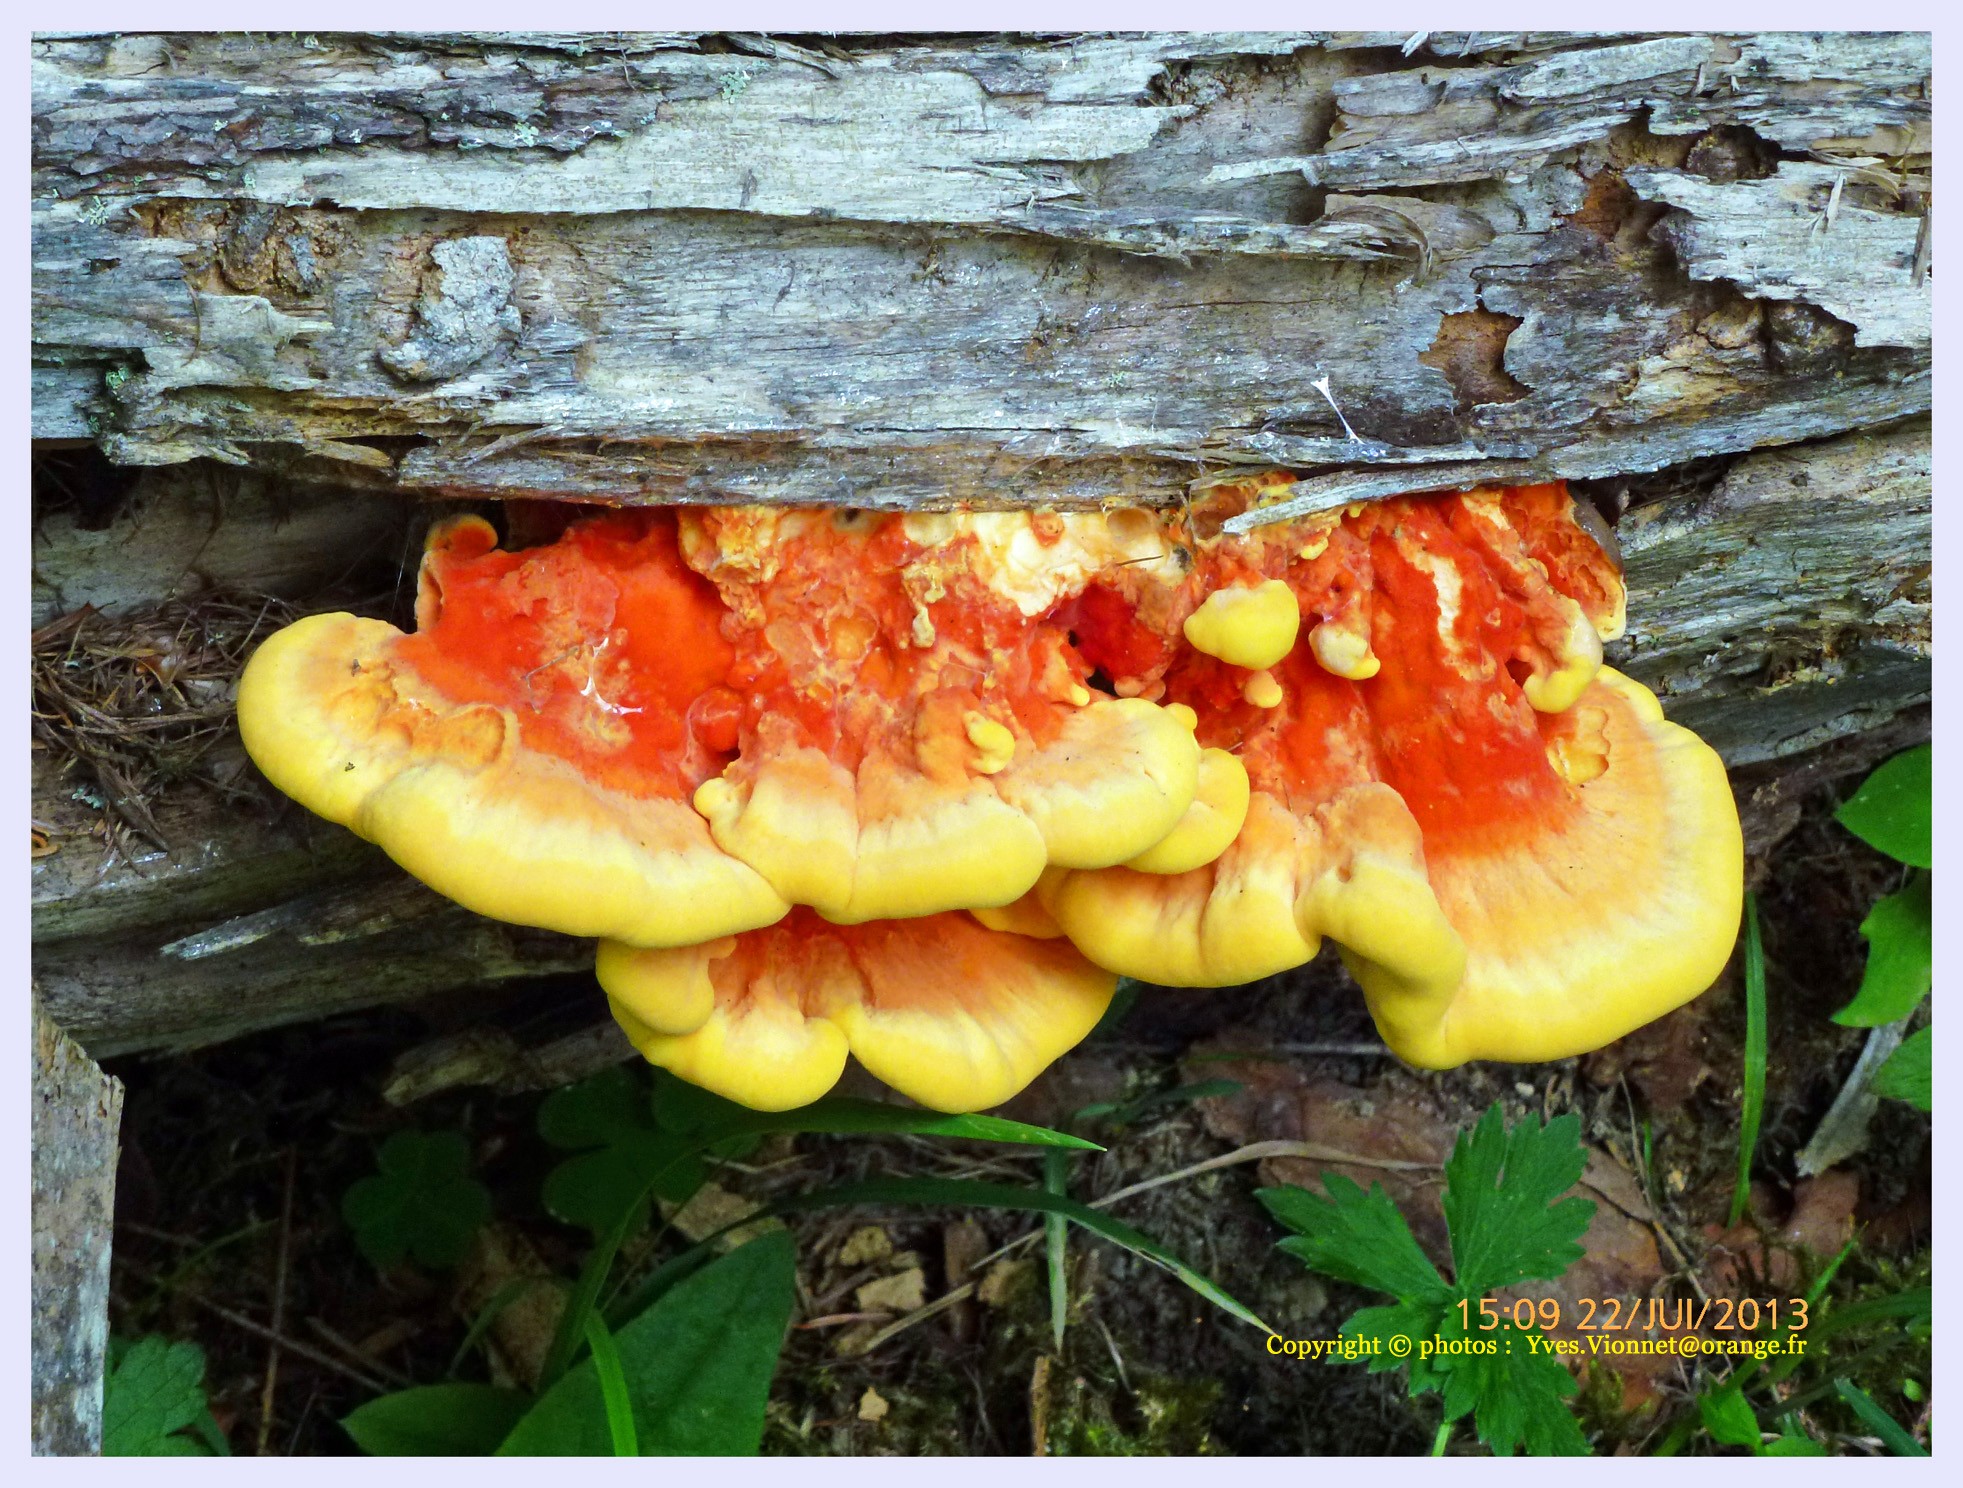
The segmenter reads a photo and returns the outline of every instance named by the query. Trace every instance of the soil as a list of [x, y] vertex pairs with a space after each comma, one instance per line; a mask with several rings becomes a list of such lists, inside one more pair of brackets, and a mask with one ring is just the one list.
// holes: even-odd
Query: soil
[[[1041, 1079], [1006, 1114], [1083, 1131], [1109, 1148], [1073, 1163], [1071, 1191], [1087, 1198], [1175, 1172], [1257, 1140], [1316, 1140], [1365, 1160], [1435, 1150], [1497, 1099], [1514, 1115], [1576, 1113], [1596, 1158], [1586, 1188], [1619, 1225], [1593, 1231], [1574, 1285], [1673, 1285], [1721, 1274], [1738, 1290], [1791, 1292], [1860, 1224], [1864, 1240], [1834, 1278], [1832, 1296], [1870, 1295], [1929, 1273], [1929, 1119], [1885, 1104], [1868, 1148], [1840, 1172], [1800, 1181], [1792, 1163], [1859, 1051], [1863, 1034], [1828, 1021], [1858, 983], [1864, 950], [1857, 924], [1898, 872], [1830, 821], [1846, 779], [1807, 798], [1793, 832], [1756, 866], [1768, 965], [1771, 1054], [1751, 1224], [1725, 1232], [1739, 1122], [1743, 994], [1735, 973], [1691, 1007], [1585, 1060], [1417, 1074], [1380, 1050], [1354, 987], [1331, 959], [1252, 988], [1200, 993], [1145, 989], [1127, 1013]], [[236, 1453], [349, 1454], [338, 1419], [379, 1390], [444, 1378], [469, 1324], [458, 1295], [486, 1283], [404, 1263], [381, 1274], [358, 1252], [338, 1205], [390, 1131], [461, 1131], [493, 1200], [500, 1266], [516, 1255], [568, 1278], [584, 1258], [585, 1234], [544, 1215], [538, 1188], [559, 1154], [536, 1135], [538, 1096], [452, 1090], [398, 1110], [380, 1095], [394, 1059], [456, 1020], [449, 1000], [289, 1028], [190, 1054], [111, 1062], [127, 1086], [113, 1272], [112, 1330], [195, 1340], [205, 1350], [212, 1411]], [[1027, 1215], [864, 1209], [796, 1218], [802, 1301], [773, 1389], [763, 1450], [771, 1454], [1032, 1453], [1414, 1454], [1430, 1450], [1440, 1417], [1435, 1398], [1410, 1402], [1399, 1376], [1274, 1358], [1259, 1333], [1206, 1303], [1166, 1272], [1077, 1231], [1069, 1241], [1069, 1310], [1062, 1353], [1054, 1352], [1038, 1246], [981, 1269], [982, 1293], [854, 1353], [915, 1296], [932, 1302], [971, 1261], [1033, 1228]], [[1269, 1160], [1163, 1183], [1113, 1207], [1291, 1337], [1328, 1337], [1369, 1295], [1311, 1274], [1274, 1246], [1279, 1233], [1253, 1194], [1263, 1182], [1311, 1181], [1322, 1165]], [[960, 1176], [1040, 1185], [1040, 1158], [968, 1143], [807, 1136], [775, 1142], [718, 1178], [725, 1191], [757, 1200], [881, 1174]], [[1688, 1364], [1634, 1378], [1592, 1377], [1580, 1405], [1601, 1450], [1651, 1451], [1694, 1406]], [[1850, 1367], [1908, 1425], [1918, 1417], [1901, 1381], [1928, 1379], [1928, 1343], [1902, 1335]], [[1073, 1116], [1088, 1104], [1228, 1077], [1241, 1091], [1164, 1105], [1118, 1130]], [[505, 1015], [521, 1023], [598, 996], [572, 977], [531, 991]], [[458, 1377], [523, 1367], [530, 1344], [514, 1319], [493, 1364], [472, 1349]], [[1855, 1420], [1816, 1405], [1807, 1422], [1847, 1451], [1875, 1450]], [[1438, 1245], [1424, 1181], [1397, 1190], [1421, 1239]], [[887, 1309], [854, 1303], [868, 1282], [883, 1283]], [[1483, 1451], [1460, 1431], [1449, 1450]]]

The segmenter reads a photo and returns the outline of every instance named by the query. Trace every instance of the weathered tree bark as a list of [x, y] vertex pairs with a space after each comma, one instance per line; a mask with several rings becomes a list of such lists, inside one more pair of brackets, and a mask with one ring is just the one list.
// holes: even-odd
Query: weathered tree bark
[[[1262, 34], [915, 40], [728, 36], [64, 36], [35, 42], [35, 432], [158, 469], [106, 530], [51, 515], [37, 537], [37, 619], [216, 580], [304, 598], [344, 553], [414, 549], [402, 495], [914, 505], [1178, 501], [1197, 484], [1247, 466], [1295, 468], [1305, 505], [1544, 474], [1572, 477], [1617, 521], [1629, 568], [1631, 632], [1613, 657], [1756, 779], [1823, 745], [1889, 729], [1929, 696], [1930, 48], [1925, 35], [1602, 36]], [[82, 839], [36, 868], [37, 965], [52, 1011], [99, 1052], [206, 1040], [340, 1007], [581, 967], [588, 948], [464, 916], [298, 813], [225, 816], [186, 801], [168, 854], [100, 876]], [[82, 830], [68, 780], [42, 772], [36, 816]], [[228, 484], [209, 462], [255, 467]]]
[[105, 1075], [74, 1042], [42, 1014], [37, 994], [33, 1006], [32, 1365], [32, 1451], [37, 1455], [97, 1455], [101, 1450], [103, 1391], [108, 1339], [109, 1262], [122, 1097], [122, 1083]]

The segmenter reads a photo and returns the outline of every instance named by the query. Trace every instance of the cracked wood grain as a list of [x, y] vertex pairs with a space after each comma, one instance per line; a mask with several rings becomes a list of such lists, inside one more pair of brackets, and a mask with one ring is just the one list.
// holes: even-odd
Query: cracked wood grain
[[[66, 36], [35, 43], [35, 418], [42, 438], [92, 437], [123, 463], [308, 461], [384, 488], [431, 495], [538, 490], [574, 499], [849, 502], [868, 505], [1173, 502], [1192, 481], [1233, 465], [1286, 463], [1316, 470], [1508, 459], [1572, 473], [1656, 469], [1710, 452], [1823, 437], [1927, 409], [1926, 275], [1916, 278], [1930, 106], [1927, 37], [1306, 33], [798, 40], [738, 35]], [[1508, 401], [1480, 402], [1429, 356], [1450, 316], [1513, 322], [1491, 379]], [[1769, 314], [1726, 342], [1741, 305], [1778, 300], [1853, 326], [1853, 343], [1786, 354]], [[1827, 232], [1805, 239], [1817, 170], [1900, 171], [1902, 192], [1847, 186]], [[1741, 228], [1792, 183], [1791, 231], [1776, 262], [1750, 261]], [[1740, 132], [1778, 158], [1774, 180], [1722, 178], [1716, 162]], [[483, 255], [482, 306], [447, 308], [445, 259]], [[1351, 441], [1313, 386], [1325, 377], [1361, 439]], [[1894, 283], [1906, 239], [1914, 287]]]
[[104, 1377], [107, 1363], [111, 1245], [123, 1086], [98, 1067], [65, 1032], [43, 1015], [38, 987], [33, 994], [31, 1449], [36, 1456], [96, 1456], [101, 1452]]

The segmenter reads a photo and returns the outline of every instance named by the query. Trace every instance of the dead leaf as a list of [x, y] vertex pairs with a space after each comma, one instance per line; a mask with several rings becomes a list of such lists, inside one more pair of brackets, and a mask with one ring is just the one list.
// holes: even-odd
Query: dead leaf
[[994, 1263], [984, 1275], [977, 1288], [976, 1297], [983, 1305], [994, 1308], [1005, 1306], [1034, 1272], [1033, 1261], [1005, 1258]]
[[1707, 996], [1588, 1055], [1583, 1067], [1592, 1084], [1607, 1088], [1626, 1076], [1654, 1116], [1668, 1115], [1683, 1108], [1697, 1089], [1714, 1073], [1705, 1056], [1709, 1046], [1709, 1015], [1718, 1000]]
[[844, 1268], [851, 1268], [881, 1260], [892, 1254], [894, 1248], [890, 1237], [884, 1229], [878, 1226], [866, 1226], [851, 1233], [841, 1246], [835, 1258], [836, 1264]]
[[[978, 1222], [970, 1217], [946, 1225], [943, 1230], [943, 1277], [948, 1290], [956, 1289], [970, 1280], [970, 1273], [989, 1249], [987, 1233]], [[965, 1342], [972, 1338], [976, 1324], [975, 1303], [970, 1299], [955, 1304], [949, 1311], [949, 1325], [957, 1340]]]
[[[1297, 1066], [1271, 1059], [1195, 1065], [1188, 1078], [1229, 1078], [1242, 1083], [1241, 1092], [1200, 1102], [1202, 1118], [1210, 1133], [1238, 1146], [1273, 1139], [1305, 1141], [1360, 1157], [1438, 1165], [1449, 1155], [1458, 1128], [1434, 1109], [1424, 1091], [1387, 1084], [1366, 1091], [1331, 1079], [1310, 1077]], [[1408, 1171], [1296, 1158], [1273, 1158], [1259, 1164], [1263, 1182], [1298, 1185], [1319, 1192], [1324, 1171], [1338, 1172], [1367, 1188], [1378, 1182], [1405, 1213], [1419, 1244], [1438, 1261], [1449, 1253], [1440, 1199], [1443, 1175], [1437, 1171]], [[1234, 1047], [1231, 1034], [1222, 1036], [1228, 1047]]]
[[494, 1223], [480, 1229], [456, 1275], [455, 1311], [470, 1323], [507, 1284], [519, 1278], [536, 1278], [539, 1284], [527, 1287], [491, 1321], [486, 1337], [493, 1383], [517, 1385], [528, 1390], [535, 1389], [555, 1336], [565, 1301], [565, 1291], [552, 1283], [550, 1270], [528, 1240], [509, 1225]]
[[769, 1229], [778, 1227], [782, 1222], [766, 1217], [720, 1234], [727, 1226], [758, 1212], [761, 1206], [755, 1202], [732, 1193], [712, 1181], [705, 1184], [679, 1209], [667, 1203], [662, 1204], [663, 1212], [680, 1232], [690, 1240], [698, 1242], [717, 1235], [717, 1247], [724, 1251], [733, 1250]]
[[925, 1273], [920, 1267], [912, 1268], [868, 1282], [858, 1288], [854, 1296], [860, 1311], [887, 1311], [902, 1313], [914, 1311], [925, 1304]]
[[1763, 1185], [1753, 1185], [1752, 1217], [1729, 1229], [1711, 1224], [1703, 1230], [1710, 1243], [1704, 1265], [1713, 1296], [1745, 1296], [1767, 1287], [1778, 1293], [1790, 1291], [1802, 1279], [1801, 1253], [1809, 1254], [1816, 1263], [1837, 1253], [1852, 1235], [1854, 1214], [1859, 1198], [1859, 1180], [1853, 1173], [1835, 1169], [1800, 1182], [1794, 1190], [1793, 1203], [1784, 1221], [1774, 1229], [1766, 1216], [1774, 1206]]

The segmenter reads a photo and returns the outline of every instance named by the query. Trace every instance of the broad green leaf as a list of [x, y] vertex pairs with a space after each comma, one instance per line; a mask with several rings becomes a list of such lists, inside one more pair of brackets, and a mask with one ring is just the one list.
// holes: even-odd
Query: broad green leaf
[[357, 1408], [340, 1422], [361, 1450], [371, 1456], [490, 1456], [528, 1409], [531, 1398], [518, 1391], [483, 1384], [458, 1382], [410, 1388], [379, 1397]]
[[[1565, 1402], [1578, 1388], [1556, 1356], [1536, 1346], [1541, 1335], [1508, 1327], [1470, 1332], [1459, 1304], [1524, 1278], [1557, 1278], [1583, 1252], [1575, 1241], [1590, 1222], [1593, 1203], [1563, 1196], [1579, 1180], [1586, 1158], [1573, 1116], [1543, 1126], [1532, 1118], [1508, 1129], [1496, 1104], [1470, 1133], [1462, 1133], [1446, 1169], [1445, 1207], [1458, 1284], [1448, 1286], [1414, 1240], [1404, 1217], [1378, 1184], [1368, 1192], [1339, 1174], [1324, 1174], [1325, 1198], [1295, 1187], [1261, 1190], [1257, 1195], [1293, 1234], [1278, 1245], [1320, 1272], [1397, 1297], [1395, 1304], [1361, 1310], [1342, 1328], [1343, 1339], [1377, 1343], [1367, 1358], [1371, 1373], [1406, 1367], [1412, 1396], [1435, 1390], [1443, 1396], [1446, 1421], [1471, 1416], [1478, 1434], [1497, 1454], [1585, 1455], [1590, 1448]], [[1489, 1352], [1427, 1352], [1434, 1339], [1465, 1342]], [[1402, 1359], [1391, 1349], [1393, 1338], [1411, 1341]]]
[[[1540, 1334], [1503, 1324], [1496, 1330], [1476, 1336], [1496, 1348], [1493, 1354], [1449, 1355], [1437, 1359], [1447, 1420], [1471, 1414], [1478, 1437], [1498, 1456], [1507, 1457], [1522, 1449], [1534, 1456], [1587, 1456], [1590, 1449], [1566, 1402], [1579, 1391], [1575, 1379], [1555, 1356], [1529, 1343]], [[1449, 1312], [1439, 1335], [1446, 1339], [1469, 1337], [1455, 1308]]]
[[1340, 1173], [1323, 1174], [1326, 1199], [1296, 1185], [1258, 1190], [1256, 1195], [1278, 1220], [1297, 1234], [1279, 1242], [1280, 1248], [1304, 1261], [1310, 1268], [1337, 1279], [1414, 1302], [1442, 1302], [1453, 1293], [1416, 1242], [1402, 1213], [1377, 1183], [1366, 1194], [1358, 1184]]
[[448, 1267], [461, 1260], [476, 1232], [490, 1216], [490, 1195], [482, 1185], [467, 1176], [470, 1148], [459, 1132], [423, 1133], [403, 1130], [390, 1136], [378, 1151], [378, 1174], [355, 1182], [344, 1196], [341, 1211], [365, 1257], [383, 1270], [409, 1255], [424, 1266]]
[[1917, 872], [1903, 888], [1877, 901], [1859, 929], [1870, 944], [1861, 986], [1854, 1000], [1834, 1015], [1834, 1021], [1848, 1027], [1877, 1027], [1909, 1016], [1930, 990], [1932, 978], [1932, 915], [1930, 874]]
[[608, 1145], [622, 1133], [658, 1130], [647, 1091], [624, 1066], [613, 1066], [569, 1086], [553, 1091], [540, 1105], [537, 1116], [538, 1134], [549, 1144], [569, 1151]]
[[1580, 1180], [1587, 1156], [1579, 1141], [1579, 1118], [1568, 1114], [1543, 1126], [1531, 1116], [1509, 1129], [1496, 1102], [1469, 1135], [1462, 1132], [1446, 1165], [1445, 1209], [1459, 1295], [1476, 1298], [1526, 1279], [1556, 1279], [1584, 1252], [1577, 1242], [1592, 1218], [1595, 1204], [1582, 1198], [1562, 1198]]
[[[1401, 1302], [1358, 1310], [1339, 1330], [1339, 1338], [1376, 1345], [1369, 1353], [1360, 1355], [1370, 1373], [1384, 1373], [1409, 1365], [1412, 1395], [1439, 1387], [1431, 1361], [1419, 1358], [1416, 1343], [1436, 1336], [1444, 1325], [1450, 1301], [1440, 1300], [1425, 1302]], [[1390, 1347], [1393, 1338], [1407, 1339], [1412, 1347], [1402, 1358]]]
[[[778, 1229], [743, 1245], [675, 1285], [613, 1336], [643, 1455], [754, 1455], [761, 1438], [768, 1392], [794, 1301], [794, 1254], [789, 1233]], [[565, 1374], [520, 1421], [498, 1450], [505, 1456], [612, 1455], [614, 1448], [598, 1372], [590, 1356]]]
[[1932, 1111], [1932, 1029], [1926, 1027], [1904, 1040], [1876, 1073], [1871, 1088], [1876, 1094], [1904, 1101], [1924, 1112]]
[[1755, 1413], [1737, 1386], [1733, 1385], [1699, 1397], [1698, 1403], [1702, 1423], [1713, 1439], [1723, 1444], [1748, 1448], [1756, 1453], [1761, 1445], [1761, 1430]]
[[542, 1138], [553, 1146], [578, 1152], [549, 1171], [541, 1191], [545, 1209], [556, 1217], [603, 1235], [639, 1205], [644, 1215], [651, 1178], [655, 1195], [684, 1203], [706, 1180], [706, 1169], [691, 1150], [697, 1143], [656, 1123], [648, 1095], [624, 1068], [614, 1067], [552, 1094], [539, 1106], [538, 1129]]
[[664, 1071], [656, 1070], [653, 1075], [652, 1109], [657, 1122], [663, 1129], [676, 1134], [709, 1139], [720, 1133], [736, 1130], [747, 1118], [757, 1113]]
[[205, 1444], [179, 1433], [194, 1426], [206, 1413], [207, 1405], [202, 1383], [206, 1360], [199, 1346], [188, 1342], [172, 1342], [153, 1334], [127, 1346], [104, 1381], [102, 1411], [102, 1456], [156, 1456], [211, 1455]]
[[1829, 1455], [1826, 1446], [1796, 1430], [1789, 1431], [1761, 1447], [1760, 1454], [1767, 1457], [1823, 1457]]
[[1879, 766], [1835, 815], [1842, 825], [1873, 847], [1897, 860], [1926, 870], [1932, 867], [1932, 746], [1926, 745], [1900, 753]]
[[1063, 1196], [1036, 1189], [963, 1180], [914, 1178], [873, 1180], [837, 1186], [775, 1204], [771, 1211], [778, 1214], [833, 1207], [879, 1204], [988, 1208], [1032, 1213], [1059, 1214], [1087, 1230], [1169, 1270], [1187, 1286], [1219, 1308], [1267, 1333], [1275, 1331], [1211, 1280], [1190, 1267], [1157, 1242], [1099, 1210]]

